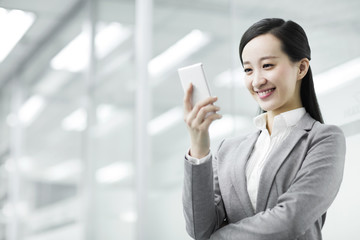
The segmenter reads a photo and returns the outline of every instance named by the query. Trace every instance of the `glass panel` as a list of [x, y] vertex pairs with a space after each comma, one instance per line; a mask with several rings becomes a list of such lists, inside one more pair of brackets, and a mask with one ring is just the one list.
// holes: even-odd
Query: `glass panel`
[[[51, 12], [54, 18], [49, 21], [49, 12], [42, 11], [35, 7], [36, 18], [32, 27], [27, 34], [29, 39], [34, 40], [33, 33], [40, 39], [32, 43], [31, 55], [23, 55], [21, 66], [15, 73], [7, 90], [7, 94], [2, 93], [1, 97], [6, 99], [0, 103], [7, 105], [2, 113], [1, 129], [4, 129], [4, 137], [2, 142], [6, 164], [6, 171], [8, 175], [7, 200], [4, 212], [8, 219], [6, 231], [0, 231], [7, 234], [6, 239], [81, 239], [82, 234], [81, 219], [80, 187], [83, 164], [83, 131], [86, 127], [85, 116], [82, 112], [75, 112], [83, 107], [85, 74], [81, 64], [83, 60], [87, 61], [86, 56], [80, 49], [72, 50], [68, 56], [63, 55], [61, 60], [60, 53], [83, 31], [85, 20], [87, 16], [82, 4], [78, 4], [68, 1], [71, 10], [59, 7], [57, 12]], [[7, 140], [7, 127], [12, 126], [9, 139]], [[78, 68], [68, 69], [66, 63], [71, 65]], [[90, 42], [86, 36], [79, 41]], [[39, 35], [39, 29], [43, 30], [43, 35]], [[55, 8], [58, 2], [53, 2]], [[12, 59], [6, 59], [5, 64]], [[6, 155], [6, 149], [11, 153]]]
[[93, 101], [96, 114], [96, 122], [91, 131], [91, 139], [93, 148], [89, 149], [92, 156], [92, 160], [96, 171], [94, 188], [96, 196], [94, 204], [96, 221], [94, 223], [96, 235], [96, 239], [135, 239], [135, 226], [137, 218], [137, 213], [135, 197], [135, 186], [134, 151], [133, 147], [134, 139], [133, 135], [134, 129], [134, 93], [136, 80], [134, 58], [134, 20], [135, 5], [134, 1], [120, 1], [100, 0], [98, 4], [98, 23], [99, 38], [96, 81], [96, 87]]
[[86, 127], [86, 112], [84, 108], [84, 101], [86, 74], [85, 75], [88, 48], [85, 47], [90, 40], [84, 33], [84, 24], [88, 14], [83, 9], [79, 8], [78, 12], [65, 23], [63, 27], [41, 50], [27, 66], [18, 78], [22, 87], [22, 103], [20, 107], [19, 117], [23, 125], [21, 154], [19, 160], [19, 165], [22, 170], [23, 184], [22, 189], [29, 189], [27, 194], [23, 197], [27, 204], [28, 214], [24, 223], [25, 237], [39, 239], [47, 238], [60, 239], [61, 237], [79, 239], [82, 234], [81, 221], [82, 213], [81, 192], [79, 187], [82, 181], [82, 175], [84, 167], [84, 131]]
[[9, 174], [6, 168], [6, 162], [9, 158], [10, 150], [10, 127], [8, 124], [8, 118], [10, 111], [10, 96], [11, 90], [8, 85], [1, 88], [0, 93], [0, 134], [1, 138], [0, 145], [0, 240], [6, 240], [6, 229], [8, 218], [9, 213], [7, 201], [8, 196], [8, 192]]

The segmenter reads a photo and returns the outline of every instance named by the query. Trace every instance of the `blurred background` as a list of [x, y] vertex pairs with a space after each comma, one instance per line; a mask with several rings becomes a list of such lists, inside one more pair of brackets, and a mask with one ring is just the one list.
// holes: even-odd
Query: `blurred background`
[[183, 176], [183, 157], [189, 146], [189, 140], [182, 114], [183, 91], [176, 71], [179, 67], [202, 62], [213, 94], [219, 97], [223, 119], [213, 124], [210, 129], [213, 149], [223, 138], [254, 131], [252, 120], [257, 113], [257, 106], [243, 85], [243, 74], [238, 55], [238, 44], [242, 34], [251, 24], [265, 17], [277, 17], [297, 21], [306, 30], [312, 49], [311, 65], [320, 105], [326, 123], [339, 125], [346, 134], [347, 150], [344, 180], [338, 196], [329, 210], [323, 233], [326, 240], [359, 239], [360, 188], [356, 187], [360, 179], [360, 83], [360, 0], [306, 0], [298, 1], [274, 0], [270, 1], [218, 0], [86, 0], [0, 0], [0, 239], [5, 240], [121, 239], [128, 240], [190, 239], [186, 233], [182, 211], [181, 196]]

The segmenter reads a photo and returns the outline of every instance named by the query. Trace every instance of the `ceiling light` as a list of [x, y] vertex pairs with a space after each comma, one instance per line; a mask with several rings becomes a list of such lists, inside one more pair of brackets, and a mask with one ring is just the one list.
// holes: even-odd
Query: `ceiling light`
[[103, 124], [111, 120], [116, 111], [115, 107], [111, 105], [107, 104], [100, 104], [96, 109], [96, 113], [98, 121], [101, 124]]
[[80, 131], [78, 132], [85, 130], [85, 129], [87, 125], [87, 114], [85, 110], [86, 109], [77, 109], [68, 116], [62, 120], [62, 128], [67, 131]]
[[45, 101], [43, 97], [36, 95], [31, 97], [22, 105], [22, 106], [19, 111], [19, 118], [21, 122], [22, 122], [24, 126], [29, 126], [39, 114], [43, 109], [45, 106]]
[[48, 96], [52, 96], [58, 92], [70, 79], [72, 76], [70, 75], [72, 74], [67, 71], [60, 71], [49, 69], [42, 79], [38, 82], [34, 88], [36, 92], [40, 93], [40, 94]]
[[29, 203], [25, 201], [19, 201], [19, 200], [14, 202], [6, 201], [4, 203], [1, 211], [3, 215], [7, 218], [12, 218], [16, 216], [19, 217], [25, 218], [27, 219], [29, 212]]
[[115, 47], [119, 45], [129, 38], [131, 35], [131, 30], [116, 22], [113, 22], [102, 28], [100, 28], [100, 32], [97, 34], [95, 42], [96, 46], [97, 55], [99, 58], [103, 58], [108, 55], [111, 51], [115, 49]]
[[101, 104], [96, 108], [97, 124], [96, 129], [96, 133], [98, 137], [105, 135], [111, 132], [111, 131], [114, 132], [114, 129], [118, 128], [121, 126], [131, 122], [132, 115], [131, 111], [116, 108], [115, 106], [108, 104]]
[[230, 88], [237, 87], [239, 88], [244, 87], [244, 72], [242, 68], [237, 68], [235, 69], [229, 69], [219, 74], [215, 77], [214, 85], [217, 87], [225, 87]]
[[176, 107], [171, 109], [159, 116], [151, 120], [148, 125], [148, 131], [150, 135], [156, 135], [168, 129], [173, 126], [177, 123], [181, 121], [183, 117], [183, 111], [182, 107]]
[[251, 119], [246, 117], [240, 116], [235, 116], [224, 114], [222, 118], [218, 121], [212, 122], [214, 123], [210, 125], [209, 132], [211, 139], [222, 138], [227, 136], [234, 132], [236, 130], [240, 128], [241, 129], [245, 129], [252, 125], [252, 123]]
[[314, 76], [314, 82], [316, 93], [320, 94], [324, 94], [350, 81], [360, 77], [360, 57], [352, 60], [331, 69], [318, 75]]
[[[106, 104], [100, 104], [96, 109], [96, 115], [97, 121], [96, 132], [98, 136], [104, 135], [117, 126], [130, 121], [132, 116], [130, 112], [126, 111], [120, 111], [112, 105]], [[62, 124], [62, 128], [67, 131], [76, 131], [80, 132], [85, 130], [87, 126], [87, 113], [85, 109], [79, 108], [73, 112], [63, 119]]]
[[129, 212], [126, 212], [120, 215], [121, 222], [122, 221], [130, 223], [135, 223], [137, 219], [137, 215], [136, 212], [132, 211], [127, 211]]
[[209, 35], [197, 29], [192, 31], [183, 38], [181, 39], [172, 46], [156, 57], [149, 62], [148, 67], [149, 72], [152, 77], [156, 77], [160, 75], [185, 59], [194, 53], [198, 51], [207, 44], [208, 44], [210, 40]]
[[96, 178], [98, 182], [108, 184], [117, 182], [133, 174], [133, 169], [129, 163], [124, 163], [116, 162], [109, 165], [98, 170], [97, 170], [96, 174]]
[[[65, 47], [51, 60], [51, 64], [52, 68], [59, 70], [66, 70], [72, 72], [77, 72], [83, 70], [87, 65], [89, 60], [90, 54], [90, 43], [89, 36], [85, 30], [76, 37]], [[96, 36], [95, 41], [95, 46], [97, 57], [102, 58], [106, 56], [118, 46], [130, 37], [131, 33], [130, 29], [125, 27], [119, 23], [114, 22], [106, 25], [102, 23], [99, 24], [99, 31]]]
[[45, 178], [46, 180], [51, 181], [59, 181], [68, 179], [75, 176], [79, 176], [79, 175], [81, 171], [81, 161], [78, 159], [73, 159], [63, 162], [62, 162], [51, 167], [44, 172]]
[[34, 160], [31, 158], [27, 156], [25, 156], [21, 157], [18, 161], [18, 165], [19, 169], [22, 173], [27, 173], [33, 170], [34, 168]]
[[209, 132], [210, 137], [216, 139], [214, 138], [219, 138], [219, 137], [228, 135], [229, 134], [233, 131], [235, 130], [235, 125], [234, 118], [230, 115], [223, 115], [222, 119], [218, 121], [215, 121], [214, 123], [210, 125]]
[[71, 72], [76, 72], [81, 70], [85, 68], [88, 62], [89, 58], [89, 52], [90, 50], [89, 45], [89, 41], [85, 32], [82, 32], [74, 39], [59, 53], [51, 60], [51, 65], [54, 69], [59, 70], [67, 70]]
[[1, 35], [0, 40], [0, 62], [2, 62], [8, 55], [24, 35], [33, 23], [35, 19], [35, 15], [32, 13], [19, 10], [7, 10], [3, 8], [0, 8], [0, 31]]

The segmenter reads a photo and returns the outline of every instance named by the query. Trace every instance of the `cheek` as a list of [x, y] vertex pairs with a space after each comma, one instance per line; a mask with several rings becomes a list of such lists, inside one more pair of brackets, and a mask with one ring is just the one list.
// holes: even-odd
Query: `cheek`
[[252, 93], [252, 89], [253, 89], [252, 85], [252, 81], [251, 81], [250, 77], [246, 76], [244, 78], [244, 83], [247, 89]]
[[273, 71], [268, 72], [267, 78], [273, 83], [277, 85], [277, 87], [287, 86], [291, 85], [291, 82], [296, 82], [296, 75], [291, 68], [284, 67], [280, 67]]
[[285, 77], [287, 80], [296, 81], [296, 74], [292, 68], [288, 67], [283, 67], [285, 68], [281, 68], [279, 74]]

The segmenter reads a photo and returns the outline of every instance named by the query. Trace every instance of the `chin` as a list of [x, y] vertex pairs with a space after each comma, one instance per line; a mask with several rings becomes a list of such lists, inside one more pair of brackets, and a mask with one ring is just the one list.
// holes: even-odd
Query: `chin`
[[275, 107], [262, 104], [259, 104], [259, 106], [262, 110], [267, 111], [265, 112], [271, 111], [275, 109]]

